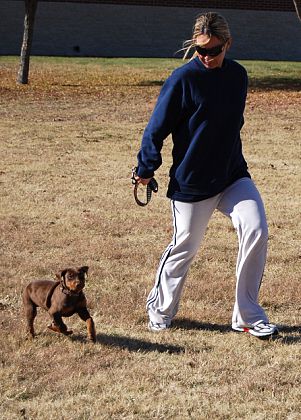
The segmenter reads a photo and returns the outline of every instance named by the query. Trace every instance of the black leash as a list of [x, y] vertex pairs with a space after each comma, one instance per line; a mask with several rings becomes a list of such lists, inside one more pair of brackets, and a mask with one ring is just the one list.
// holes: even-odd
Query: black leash
[[131, 179], [134, 186], [134, 196], [136, 203], [140, 206], [145, 206], [151, 201], [152, 192], [158, 193], [158, 184], [154, 177], [149, 182], [146, 187], [146, 202], [142, 202], [138, 197], [138, 188], [139, 184], [135, 178], [137, 169], [135, 166], [132, 170], [132, 175]]

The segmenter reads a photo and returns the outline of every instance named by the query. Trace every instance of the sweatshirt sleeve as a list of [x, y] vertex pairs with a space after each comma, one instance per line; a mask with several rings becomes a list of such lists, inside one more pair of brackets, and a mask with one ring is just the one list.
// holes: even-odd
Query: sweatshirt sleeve
[[163, 142], [177, 124], [183, 108], [183, 90], [181, 80], [171, 75], [164, 84], [159, 95], [157, 102], [148, 124], [144, 132], [139, 153], [138, 154], [138, 164], [137, 175], [143, 178], [150, 178], [162, 163], [161, 152]]

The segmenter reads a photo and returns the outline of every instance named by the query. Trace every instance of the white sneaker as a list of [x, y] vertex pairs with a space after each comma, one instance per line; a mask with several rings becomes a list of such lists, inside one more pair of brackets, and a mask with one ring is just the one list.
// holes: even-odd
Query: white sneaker
[[279, 333], [277, 326], [273, 324], [265, 322], [266, 321], [260, 320], [247, 327], [241, 327], [236, 324], [232, 323], [232, 329], [239, 332], [248, 332], [252, 335], [260, 338], [261, 337], [265, 337], [269, 336], [276, 335]]
[[264, 337], [268, 336], [277, 335], [279, 332], [277, 326], [273, 324], [264, 322], [265, 321], [260, 320], [253, 324], [253, 328], [249, 329], [249, 333], [257, 337]]
[[169, 328], [171, 326], [165, 323], [155, 323], [151, 321], [149, 321], [148, 325], [148, 329], [153, 332], [158, 332], [163, 331]]

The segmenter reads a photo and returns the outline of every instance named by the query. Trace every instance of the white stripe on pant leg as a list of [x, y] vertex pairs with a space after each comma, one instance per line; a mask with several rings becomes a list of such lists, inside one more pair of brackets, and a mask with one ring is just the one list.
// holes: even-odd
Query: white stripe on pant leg
[[251, 179], [247, 178], [242, 178], [225, 190], [221, 197], [218, 209], [230, 217], [237, 232], [239, 243], [239, 250], [237, 259], [236, 274], [237, 279], [236, 286], [236, 299], [233, 312], [232, 323], [239, 326], [247, 326], [259, 320], [268, 321], [267, 317], [263, 309], [258, 302], [258, 295], [265, 264], [266, 259], [267, 241], [267, 227], [264, 207], [260, 195]]
[[170, 244], [165, 251], [161, 258], [159, 267], [157, 272], [155, 285], [149, 295], [147, 299], [147, 308], [157, 299], [158, 295], [158, 288], [160, 284], [161, 275], [164, 265], [166, 262], [167, 258], [168, 258], [174, 244]]
[[165, 252], [165, 256], [162, 260], [158, 270], [156, 283], [148, 298], [147, 307], [151, 321], [170, 324], [178, 309], [179, 302], [187, 273], [191, 263], [198, 249], [206, 229], [209, 220], [215, 208], [218, 199], [217, 196], [211, 199], [193, 203], [173, 202], [173, 213], [175, 232], [173, 244]]
[[175, 212], [175, 206], [174, 201], [171, 201], [171, 206], [173, 222], [173, 237], [172, 241], [168, 246], [162, 255], [160, 261], [159, 266], [157, 271], [155, 285], [151, 291], [147, 299], [147, 303], [146, 307], [148, 308], [157, 298], [158, 296], [158, 289], [160, 282], [161, 278], [161, 274], [165, 263], [173, 247], [176, 243], [176, 238], [177, 230]]
[[239, 325], [252, 324], [259, 320], [262, 320], [268, 323], [268, 319], [263, 309], [258, 302], [258, 296], [263, 274], [266, 258], [267, 242], [264, 237], [264, 234], [258, 233], [251, 241], [250, 238], [244, 239], [243, 236], [240, 240], [240, 247], [247, 251], [245, 252], [243, 257], [239, 260], [237, 266], [236, 307], [233, 316], [234, 321]]

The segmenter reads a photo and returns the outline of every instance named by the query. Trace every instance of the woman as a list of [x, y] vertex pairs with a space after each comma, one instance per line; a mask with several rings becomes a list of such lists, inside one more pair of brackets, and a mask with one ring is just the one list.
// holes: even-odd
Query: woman
[[231, 36], [227, 22], [223, 17], [215, 13], [204, 13], [197, 18], [191, 40], [186, 42], [185, 58], [191, 49], [196, 49], [193, 58], [187, 63], [174, 71], [164, 83], [152, 115], [144, 133], [138, 159], [136, 181], [144, 185], [148, 183], [162, 162], [160, 152], [165, 138], [171, 133], [173, 141], [173, 163], [170, 170], [170, 179], [167, 195], [171, 200], [171, 205], [174, 227], [173, 239], [163, 254], [158, 270], [155, 284], [147, 299], [147, 309], [149, 317], [149, 330], [160, 331], [170, 327], [172, 319], [176, 315], [185, 279], [191, 263], [200, 245], [210, 218], [216, 208], [230, 218], [238, 234], [239, 248], [236, 271], [236, 296], [232, 319], [232, 328], [236, 331], [246, 331], [255, 336], [264, 337], [278, 333], [277, 327], [270, 323], [263, 309], [258, 302], [258, 295], [266, 259], [268, 232], [264, 207], [260, 196], [249, 174], [246, 162], [243, 156], [240, 134], [244, 121], [243, 114], [246, 100], [248, 79], [245, 69], [237, 63], [224, 57], [231, 44]]

